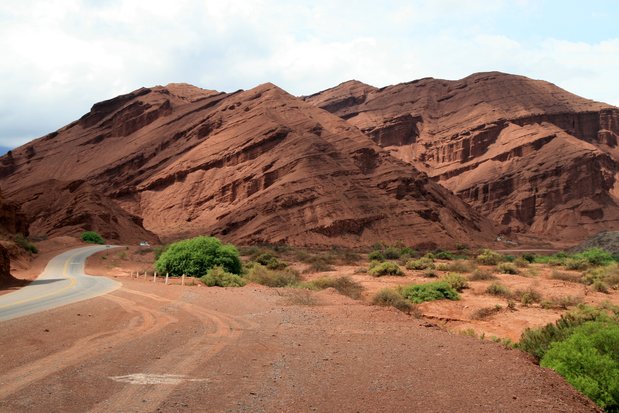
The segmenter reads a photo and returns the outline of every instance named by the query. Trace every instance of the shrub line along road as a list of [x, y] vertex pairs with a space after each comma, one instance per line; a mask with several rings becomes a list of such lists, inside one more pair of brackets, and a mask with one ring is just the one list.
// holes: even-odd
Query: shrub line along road
[[119, 288], [121, 284], [108, 278], [88, 276], [84, 272], [85, 261], [87, 257], [99, 251], [109, 248], [108, 246], [89, 246], [70, 250], [55, 257], [50, 261], [41, 275], [30, 284], [14, 292], [0, 296], [0, 321], [7, 320], [31, 314], [102, 295]]

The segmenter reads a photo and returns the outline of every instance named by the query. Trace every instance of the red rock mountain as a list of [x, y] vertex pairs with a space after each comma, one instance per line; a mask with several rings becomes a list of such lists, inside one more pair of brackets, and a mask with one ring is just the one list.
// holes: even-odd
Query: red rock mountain
[[14, 283], [15, 279], [10, 275], [10, 256], [8, 248], [15, 249], [15, 245], [13, 241], [15, 235], [20, 234], [24, 236], [28, 236], [28, 225], [25, 217], [20, 211], [18, 206], [6, 200], [0, 191], [0, 287]]
[[213, 234], [238, 243], [264, 242], [330, 246], [335, 245], [351, 246], [366, 245], [380, 241], [448, 245], [458, 242], [482, 243], [495, 238], [496, 231], [491, 223], [457, 197], [411, 165], [392, 156], [355, 127], [339, 117], [291, 95], [271, 84], [262, 85], [248, 91], [221, 93], [182, 84], [174, 84], [164, 87], [146, 88], [94, 105], [89, 113], [58, 131], [18, 148], [0, 159], [0, 184], [10, 198], [20, 203], [32, 221], [31, 232], [50, 234], [76, 233], [84, 229], [96, 229], [107, 237], [129, 242], [155, 235], [165, 240], [200, 234]]
[[356, 81], [346, 82], [334, 88], [303, 98], [307, 102], [336, 114], [362, 131], [396, 158], [409, 163], [461, 197], [467, 203], [498, 224], [508, 225], [514, 231], [540, 235], [549, 239], [581, 240], [602, 230], [619, 229], [619, 218], [617, 177], [619, 153], [617, 138], [619, 131], [619, 108], [588, 100], [569, 93], [550, 83], [518, 76], [492, 72], [475, 74], [458, 81], [451, 81], [428, 78], [378, 89]]

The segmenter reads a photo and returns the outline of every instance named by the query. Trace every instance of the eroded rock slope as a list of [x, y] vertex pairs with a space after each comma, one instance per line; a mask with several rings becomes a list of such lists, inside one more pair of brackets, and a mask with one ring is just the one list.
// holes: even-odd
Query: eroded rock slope
[[585, 99], [569, 93], [550, 83], [497, 72], [475, 74], [456, 82], [429, 78], [379, 89], [354, 81], [344, 83], [334, 88], [304, 98], [307, 102], [336, 114], [358, 128], [397, 158], [416, 166], [497, 224], [503, 224], [516, 231], [541, 235], [547, 238], [580, 240], [601, 230], [619, 228], [619, 213], [617, 193], [619, 108]]

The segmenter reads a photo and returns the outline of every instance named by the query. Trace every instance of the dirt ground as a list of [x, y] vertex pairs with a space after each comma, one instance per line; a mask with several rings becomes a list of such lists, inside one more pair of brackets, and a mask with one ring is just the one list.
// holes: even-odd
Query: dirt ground
[[[340, 267], [329, 275], [349, 275], [367, 287], [363, 300], [352, 300], [330, 289], [318, 292], [295, 289], [273, 289], [251, 284], [242, 288], [210, 288], [200, 285], [164, 285], [161, 278], [154, 284], [151, 277], [135, 279], [129, 273], [146, 270], [153, 257], [134, 249], [112, 250], [88, 259], [87, 272], [114, 277], [124, 285], [109, 295], [2, 323], [0, 334], [0, 412], [322, 412], [345, 411], [357, 412], [400, 411], [437, 412], [595, 412], [597, 408], [552, 371], [539, 367], [525, 354], [490, 341], [445, 331], [440, 319], [469, 311], [483, 282], [466, 291], [456, 307], [421, 305], [430, 318], [418, 319], [396, 310], [368, 305], [364, 300], [384, 286], [415, 281], [417, 276], [373, 278], [365, 274], [355, 274], [356, 266]], [[498, 313], [489, 325], [509, 324], [514, 314], [528, 314], [529, 309], [520, 308], [512, 313]], [[547, 318], [559, 316], [553, 310]], [[500, 326], [488, 330], [500, 333]], [[325, 274], [307, 274], [308, 278]]]

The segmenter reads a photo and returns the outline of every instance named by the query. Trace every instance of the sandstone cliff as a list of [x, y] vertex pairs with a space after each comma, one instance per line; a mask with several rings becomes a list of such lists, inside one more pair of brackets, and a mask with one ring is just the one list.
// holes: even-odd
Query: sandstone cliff
[[569, 93], [550, 83], [496, 72], [475, 74], [456, 82], [429, 78], [379, 89], [355, 81], [303, 98], [307, 102], [336, 114], [358, 128], [397, 158], [416, 166], [497, 224], [504, 224], [516, 231], [537, 234], [546, 238], [568, 240], [581, 240], [601, 230], [619, 228], [618, 188], [617, 184], [619, 151], [617, 144], [619, 129], [619, 108], [588, 100]]
[[[22, 201], [24, 210], [33, 220], [33, 228], [49, 234], [69, 233], [93, 216], [98, 217], [99, 228], [111, 228], [122, 241], [139, 224], [166, 240], [199, 234], [214, 234], [239, 243], [267, 242], [303, 245], [368, 245], [379, 241], [447, 245], [458, 243], [483, 243], [494, 238], [496, 231], [492, 225], [458, 198], [411, 165], [393, 157], [356, 128], [334, 115], [290, 95], [272, 84], [265, 84], [248, 91], [222, 93], [179, 84], [162, 87], [146, 88], [94, 105], [91, 111], [76, 122], [13, 151], [0, 159], [0, 185], [10, 188], [9, 197]], [[70, 195], [73, 185], [86, 187], [100, 209], [95, 211], [80, 197]], [[118, 209], [139, 220], [114, 222], [121, 214]], [[51, 196], [45, 188], [54, 188]]]

